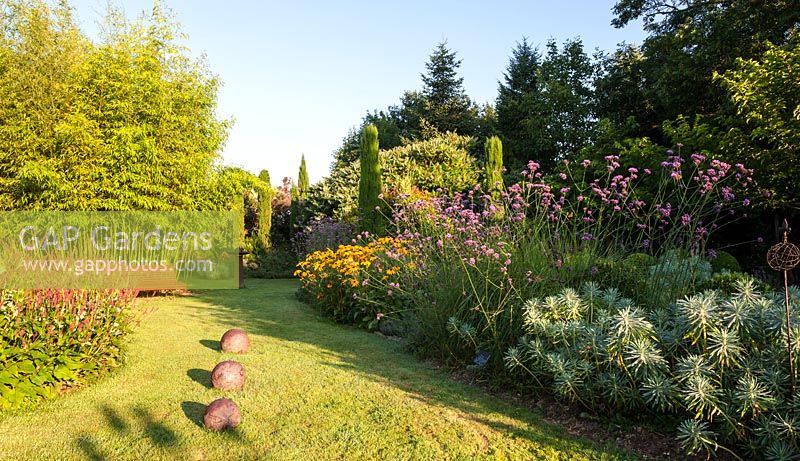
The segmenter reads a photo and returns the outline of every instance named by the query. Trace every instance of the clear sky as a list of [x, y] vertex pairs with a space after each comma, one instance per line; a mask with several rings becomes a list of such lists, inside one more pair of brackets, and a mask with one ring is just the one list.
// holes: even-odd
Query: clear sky
[[[286, 175], [296, 179], [301, 153], [305, 153], [311, 182], [316, 182], [328, 173], [333, 153], [350, 128], [359, 123], [365, 112], [396, 104], [404, 91], [421, 88], [420, 74], [433, 47], [444, 38], [463, 61], [460, 71], [467, 94], [479, 103], [493, 102], [512, 49], [523, 36], [542, 48], [550, 36], [560, 42], [579, 36], [590, 53], [596, 48], [612, 51], [619, 42], [640, 43], [645, 36], [639, 23], [615, 30], [610, 24], [614, 0], [502, 1], [467, 0], [345, 1], [165, 0], [189, 37], [187, 44], [194, 54], [206, 53], [212, 71], [224, 81], [219, 96], [219, 116], [236, 119], [222, 157], [225, 164], [240, 166], [255, 173], [266, 167], [275, 185]], [[106, 8], [107, 0], [71, 0], [83, 29], [93, 37]], [[116, 0], [131, 18], [152, 7], [152, 0]]]

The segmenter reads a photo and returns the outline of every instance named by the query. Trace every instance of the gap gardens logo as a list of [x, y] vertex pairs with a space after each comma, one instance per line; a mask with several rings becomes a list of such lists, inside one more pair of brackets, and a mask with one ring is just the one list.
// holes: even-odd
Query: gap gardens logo
[[242, 214], [235, 212], [0, 212], [0, 288], [135, 288], [142, 289], [233, 288], [238, 287], [238, 252], [242, 236]]

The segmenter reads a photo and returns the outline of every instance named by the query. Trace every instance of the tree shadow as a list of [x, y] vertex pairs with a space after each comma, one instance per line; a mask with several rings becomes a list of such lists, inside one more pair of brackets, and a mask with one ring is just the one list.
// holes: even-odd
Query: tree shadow
[[92, 439], [90, 435], [86, 434], [81, 434], [77, 440], [77, 444], [80, 450], [85, 454], [87, 459], [91, 461], [103, 461], [107, 459], [100, 451], [96, 443]]
[[202, 339], [198, 342], [205, 347], [206, 347], [215, 351], [219, 351], [221, 350], [220, 346], [220, 342], [218, 340], [214, 340]]
[[185, 401], [181, 403], [181, 407], [185, 416], [194, 424], [199, 427], [203, 428], [203, 416], [205, 412], [206, 405], [198, 402], [190, 401]]
[[126, 421], [119, 416], [118, 412], [114, 409], [108, 406], [104, 405], [100, 409], [107, 421], [110, 426], [115, 430], [122, 433], [127, 432], [129, 427]]
[[[155, 417], [150, 411], [143, 407], [135, 407], [129, 411], [138, 421], [141, 425], [145, 435], [152, 445], [159, 448], [175, 448], [179, 443], [179, 437], [177, 433]], [[130, 418], [127, 419], [121, 416], [118, 410], [107, 405], [103, 405], [98, 408], [106, 420], [108, 426], [122, 436], [141, 438], [136, 432], [132, 431], [139, 424], [131, 424]], [[89, 434], [84, 433], [79, 435], [76, 441], [79, 448], [90, 461], [108, 459], [103, 453], [94, 438]], [[196, 404], [203, 408], [198, 411], [201, 419], [205, 407], [200, 404]], [[187, 412], [185, 405], [183, 413]]]
[[187, 376], [194, 381], [200, 384], [209, 389], [213, 387], [211, 381], [211, 372], [207, 370], [194, 368], [187, 371]]
[[178, 441], [177, 434], [171, 429], [161, 422], [156, 420], [150, 412], [143, 408], [139, 407], [133, 409], [133, 413], [141, 422], [144, 426], [145, 433], [153, 445], [160, 447], [167, 447], [174, 446]]

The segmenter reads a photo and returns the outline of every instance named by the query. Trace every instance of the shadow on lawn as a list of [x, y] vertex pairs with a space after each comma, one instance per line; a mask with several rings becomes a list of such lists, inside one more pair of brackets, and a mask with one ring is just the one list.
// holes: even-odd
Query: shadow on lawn
[[203, 420], [203, 416], [205, 412], [206, 405], [198, 402], [188, 401], [184, 401], [181, 405], [184, 415], [194, 424], [199, 427], [204, 428]]
[[209, 370], [194, 368], [187, 371], [187, 376], [194, 381], [204, 386], [205, 388], [210, 389], [213, 387], [211, 381], [211, 373]]
[[[565, 433], [564, 429], [543, 422], [540, 416], [528, 410], [488, 398], [479, 390], [453, 380], [444, 373], [433, 370], [416, 359], [406, 354], [399, 343], [387, 341], [380, 337], [355, 328], [336, 324], [321, 317], [313, 308], [298, 301], [294, 294], [298, 283], [290, 280], [249, 280], [249, 290], [220, 290], [203, 292], [197, 297], [211, 305], [204, 310], [203, 315], [210, 313], [222, 324], [243, 328], [252, 335], [263, 335], [294, 342], [304, 342], [331, 352], [332, 360], [328, 365], [347, 369], [375, 380], [388, 383], [410, 394], [413, 398], [435, 405], [442, 405], [463, 411], [466, 417], [501, 432], [510, 433], [528, 440], [552, 446], [567, 453], [581, 446], [588, 447], [584, 441]], [[490, 420], [489, 414], [499, 414], [524, 423], [516, 425]], [[624, 452], [610, 445], [605, 448], [624, 456]], [[396, 356], [397, 360], [387, 357], [387, 353]]]
[[[145, 435], [154, 447], [163, 448], [175, 447], [178, 443], [178, 436], [176, 432], [154, 417], [152, 413], [143, 407], [135, 407], [130, 410], [133, 416], [141, 425]], [[105, 418], [109, 426], [121, 435], [137, 435], [131, 433], [131, 425], [116, 409], [103, 404], [99, 409]], [[77, 439], [76, 443], [80, 450], [84, 452], [87, 458], [92, 461], [109, 459], [103, 453], [91, 434], [83, 433]]]
[[215, 351], [219, 351], [221, 350], [220, 346], [220, 342], [217, 340], [200, 339], [199, 343], [205, 347], [206, 347]]
[[177, 434], [163, 423], [155, 419], [151, 413], [142, 407], [137, 407], [133, 409], [133, 413], [143, 426], [145, 433], [153, 445], [159, 447], [169, 447], [177, 444], [178, 440]]
[[127, 432], [129, 427], [127, 422], [122, 418], [120, 416], [116, 410], [110, 407], [104, 405], [100, 409], [104, 416], [108, 422], [110, 427], [119, 432], [123, 433]]
[[77, 440], [77, 444], [79, 448], [83, 451], [89, 461], [102, 461], [107, 459], [99, 450], [96, 444], [89, 434], [81, 434]]

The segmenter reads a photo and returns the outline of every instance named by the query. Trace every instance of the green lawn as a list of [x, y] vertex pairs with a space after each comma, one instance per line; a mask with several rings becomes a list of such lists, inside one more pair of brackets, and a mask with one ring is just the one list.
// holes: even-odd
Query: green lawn
[[[535, 413], [509, 405], [451, 379], [403, 352], [399, 343], [363, 331], [331, 323], [295, 299], [296, 282], [248, 280], [248, 289], [209, 292], [190, 297], [144, 299], [138, 307], [155, 309], [133, 333], [128, 365], [95, 385], [30, 410], [0, 416], [0, 459], [212, 459], [391, 459], [632, 459], [630, 454], [565, 435], [562, 429], [545, 424]], [[200, 427], [204, 404], [227, 393], [210, 389], [210, 368], [230, 355], [217, 351], [217, 339], [229, 327], [242, 327], [250, 333], [252, 351], [236, 358], [247, 368], [247, 384], [243, 391], [227, 394], [240, 405], [244, 421], [236, 431], [215, 434]]]

